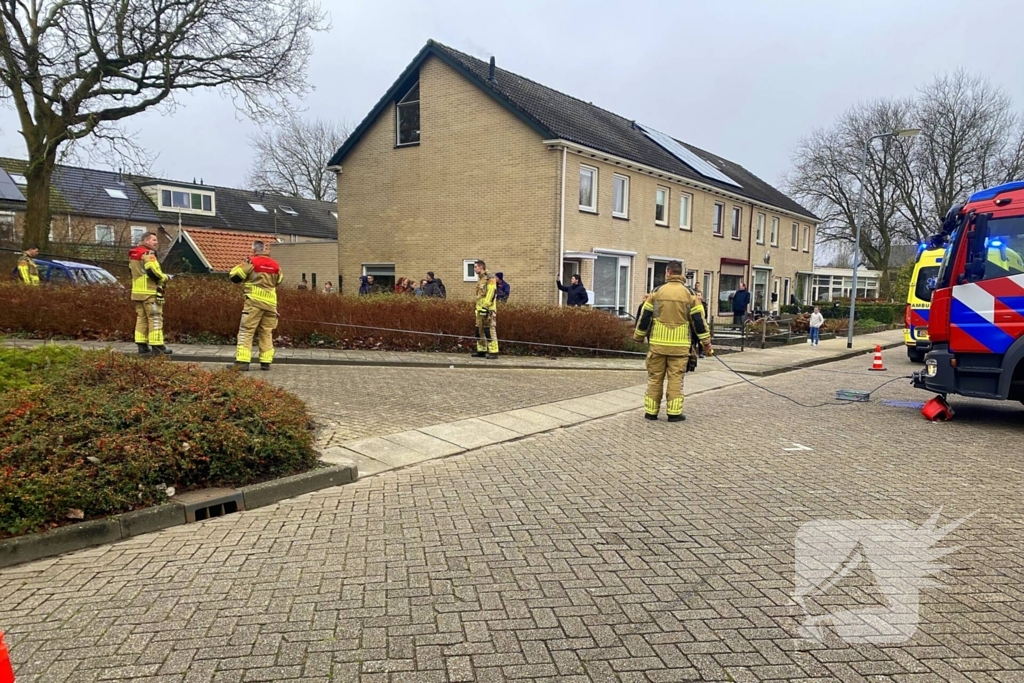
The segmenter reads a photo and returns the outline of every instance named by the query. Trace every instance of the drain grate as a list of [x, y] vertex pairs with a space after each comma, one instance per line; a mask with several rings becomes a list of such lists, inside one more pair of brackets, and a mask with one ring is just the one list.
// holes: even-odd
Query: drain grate
[[229, 489], [206, 489], [179, 495], [175, 500], [184, 506], [186, 521], [190, 523], [223, 516], [244, 510], [243, 492]]

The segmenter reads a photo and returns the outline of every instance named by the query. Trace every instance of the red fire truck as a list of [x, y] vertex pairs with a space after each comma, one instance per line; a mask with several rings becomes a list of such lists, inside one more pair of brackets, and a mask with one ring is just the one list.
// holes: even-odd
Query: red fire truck
[[975, 193], [964, 206], [954, 206], [947, 215], [941, 233], [931, 239], [930, 247], [946, 247], [942, 265], [934, 281], [928, 330], [931, 347], [925, 358], [925, 370], [914, 374], [914, 386], [946, 396], [950, 394], [993, 399], [1024, 401], [1024, 251], [1024, 180], [998, 186]]

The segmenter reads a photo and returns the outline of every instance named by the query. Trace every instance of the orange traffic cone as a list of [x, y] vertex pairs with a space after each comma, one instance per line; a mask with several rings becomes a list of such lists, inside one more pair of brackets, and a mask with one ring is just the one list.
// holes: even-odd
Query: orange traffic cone
[[872, 366], [869, 370], [876, 371], [885, 371], [886, 369], [883, 364], [882, 357], [882, 350], [880, 345], [876, 345], [874, 356], [874, 361]]
[[14, 673], [7, 649], [3, 641], [3, 632], [0, 632], [0, 683], [15, 683]]

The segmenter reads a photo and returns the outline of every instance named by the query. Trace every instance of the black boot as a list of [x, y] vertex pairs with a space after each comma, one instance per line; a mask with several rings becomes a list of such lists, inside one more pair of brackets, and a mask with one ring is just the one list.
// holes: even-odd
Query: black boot
[[149, 345], [144, 343], [137, 343], [138, 349], [138, 355], [143, 356], [150, 356], [151, 352]]
[[487, 354], [484, 352], [480, 351], [476, 351], [471, 354], [471, 357], [481, 358], [485, 358]]
[[494, 360], [498, 358], [498, 355], [493, 353], [487, 353], [486, 355], [485, 353], [485, 358], [490, 360]]
[[681, 414], [679, 415], [669, 415], [667, 419], [669, 423], [670, 422], [681, 422], [686, 420], [686, 416]]
[[271, 367], [271, 363], [260, 363], [260, 369], [263, 371], [270, 371]]
[[645, 411], [645, 419], [654, 421], [658, 420], [658, 416], [657, 414], [653, 414], [647, 413]]
[[164, 345], [160, 345], [158, 346], [152, 346], [152, 351], [153, 355], [171, 355], [173, 352]]
[[250, 368], [249, 367], [249, 363], [236, 361], [233, 363], [228, 365], [227, 367], [229, 370], [236, 371], [248, 372]]

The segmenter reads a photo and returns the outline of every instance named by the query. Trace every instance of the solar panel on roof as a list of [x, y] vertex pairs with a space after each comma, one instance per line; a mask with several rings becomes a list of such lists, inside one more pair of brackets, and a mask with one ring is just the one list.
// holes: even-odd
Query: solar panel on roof
[[16, 201], [25, 201], [25, 198], [11, 177], [4, 169], [0, 168], [0, 199]]
[[743, 187], [707, 161], [703, 159], [669, 136], [646, 126], [640, 125], [641, 130], [654, 142], [701, 175], [738, 187]]

